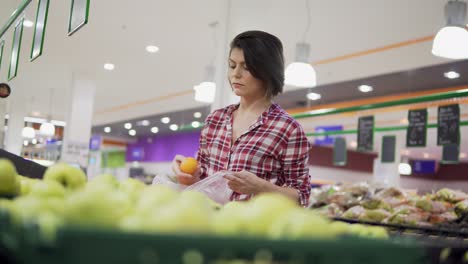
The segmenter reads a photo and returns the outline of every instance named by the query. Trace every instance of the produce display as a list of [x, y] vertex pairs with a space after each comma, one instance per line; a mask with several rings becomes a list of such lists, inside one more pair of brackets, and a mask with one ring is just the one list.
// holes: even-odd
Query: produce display
[[442, 225], [455, 228], [468, 224], [464, 219], [468, 220], [468, 195], [464, 192], [445, 188], [433, 193], [422, 195], [410, 191], [406, 191], [398, 188], [381, 188], [364, 183], [338, 186], [334, 185], [325, 186], [318, 189], [314, 189], [310, 199], [310, 206], [313, 211], [332, 218], [336, 217], [366, 221], [395, 224], [413, 225], [424, 227], [436, 227]]
[[57, 230], [62, 227], [71, 226], [89, 229], [102, 229], [120, 232], [168, 234], [198, 234], [222, 236], [239, 236], [275, 239], [333, 239], [342, 235], [376, 238], [388, 238], [385, 228], [338, 222], [333, 222], [313, 211], [304, 209], [288, 198], [279, 194], [270, 193], [259, 195], [247, 202], [230, 202], [224, 206], [220, 206], [201, 193], [193, 191], [178, 192], [164, 185], [154, 185], [148, 186], [134, 179], [119, 181], [111, 175], [99, 175], [90, 181], [86, 181], [86, 175], [80, 170], [65, 164], [58, 164], [50, 167], [46, 172], [43, 180], [29, 179], [16, 174], [15, 167], [8, 161], [0, 159], [0, 198], [0, 210], [6, 211], [14, 224], [20, 225], [28, 222], [37, 224], [44, 239], [54, 240]]

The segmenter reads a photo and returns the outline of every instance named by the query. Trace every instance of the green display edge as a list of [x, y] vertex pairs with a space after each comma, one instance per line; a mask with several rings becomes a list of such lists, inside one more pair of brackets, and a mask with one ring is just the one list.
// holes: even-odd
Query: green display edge
[[349, 112], [362, 111], [381, 108], [397, 106], [411, 104], [421, 103], [433, 101], [442, 100], [453, 98], [466, 97], [468, 96], [468, 89], [461, 89], [459, 90], [422, 96], [386, 102], [381, 103], [371, 104], [349, 107], [342, 108], [338, 108], [322, 109], [309, 111], [305, 113], [291, 114], [291, 116], [297, 119], [307, 118], [328, 115], [344, 113]]
[[32, 1], [33, 0], [23, 0], [23, 1], [19, 6], [13, 13], [10, 17], [9, 19], [0, 31], [0, 38], [4, 37], [3, 36], [8, 30], [11, 26], [22, 13], [25, 9]]

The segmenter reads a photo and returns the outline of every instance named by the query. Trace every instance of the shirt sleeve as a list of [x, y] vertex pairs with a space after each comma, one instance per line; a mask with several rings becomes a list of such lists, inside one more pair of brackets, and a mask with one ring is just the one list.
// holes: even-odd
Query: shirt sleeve
[[299, 124], [293, 128], [289, 134], [285, 150], [284, 149], [282, 160], [283, 175], [285, 182], [285, 186], [299, 190], [299, 201], [302, 206], [307, 206], [309, 202], [310, 192], [310, 179], [308, 163], [309, 155], [309, 142], [301, 126]]

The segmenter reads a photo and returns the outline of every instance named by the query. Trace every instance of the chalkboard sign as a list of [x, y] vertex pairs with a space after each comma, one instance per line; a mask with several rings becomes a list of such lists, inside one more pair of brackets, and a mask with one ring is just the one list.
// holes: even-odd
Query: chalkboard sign
[[449, 144], [443, 146], [442, 156], [442, 160], [441, 163], [459, 163], [459, 145], [457, 144]]
[[346, 139], [341, 137], [339, 137], [334, 139], [333, 158], [333, 164], [336, 166], [345, 166], [347, 162], [347, 152]]
[[442, 106], [438, 107], [438, 122], [437, 133], [438, 131], [437, 144], [440, 145], [448, 145], [450, 144], [459, 145], [460, 139], [460, 129], [459, 125], [460, 119], [460, 109], [458, 104]]
[[395, 154], [396, 140], [396, 136], [392, 135], [390, 136], [383, 136], [382, 141], [381, 158], [381, 162], [384, 163], [394, 163], [395, 161]]
[[360, 117], [358, 123], [358, 151], [372, 151], [373, 149], [373, 140], [374, 120], [374, 116], [367, 116], [365, 117]]
[[407, 129], [406, 142], [406, 147], [425, 147], [427, 140], [427, 123], [428, 117], [427, 119], [428, 114], [427, 109], [419, 109], [417, 110], [410, 110], [408, 113], [408, 118], [409, 124]]

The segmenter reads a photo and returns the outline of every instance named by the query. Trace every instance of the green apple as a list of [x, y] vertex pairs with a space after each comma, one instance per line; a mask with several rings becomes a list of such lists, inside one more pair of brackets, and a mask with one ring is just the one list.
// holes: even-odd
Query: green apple
[[53, 165], [47, 169], [44, 175], [44, 181], [55, 181], [61, 184], [68, 189], [77, 189], [83, 187], [86, 183], [87, 179], [85, 173], [80, 169], [69, 165], [64, 163], [60, 163]]
[[6, 159], [0, 159], [0, 196], [15, 196], [19, 194], [20, 192], [20, 184], [14, 164], [10, 161]]
[[275, 238], [285, 238], [294, 239], [305, 238], [324, 239], [328, 239], [336, 237], [336, 232], [334, 232], [330, 229], [328, 220], [316, 213], [302, 208], [298, 208], [290, 211], [275, 220], [270, 229], [269, 236]]
[[222, 208], [214, 214], [212, 224], [214, 233], [222, 235], [239, 235], [243, 233], [246, 228], [246, 223], [243, 218], [244, 212], [247, 207], [247, 203], [243, 202], [229, 202]]
[[140, 196], [142, 192], [146, 187], [146, 185], [142, 182], [138, 180], [130, 178], [128, 178], [120, 182], [120, 187], [119, 185], [120, 190], [128, 194], [134, 203], [135, 202], [136, 202]]
[[38, 216], [37, 221], [39, 228], [39, 232], [42, 237], [45, 241], [49, 243], [53, 243], [54, 242], [56, 237], [56, 233], [59, 228], [64, 225], [64, 219], [59, 216], [55, 214], [49, 212], [45, 212], [43, 213], [42, 213]]
[[32, 186], [33, 185], [40, 180], [35, 179], [32, 179], [25, 177], [19, 175], [21, 188], [20, 189], [20, 194], [22, 195], [26, 195], [30, 193]]
[[281, 216], [288, 213], [288, 211], [295, 209], [300, 208], [296, 202], [281, 194], [273, 193], [265, 193], [256, 197], [250, 201], [248, 206], [244, 212], [243, 216], [247, 224], [246, 227], [246, 232], [249, 234], [257, 236], [257, 235], [264, 236], [268, 234], [273, 223], [277, 219]]
[[130, 214], [132, 208], [128, 196], [121, 192], [117, 191], [109, 192], [102, 189], [86, 188], [85, 189], [75, 192], [66, 197], [65, 204], [64, 217], [66, 224], [91, 227], [112, 228], [117, 228], [121, 220], [121, 219]]
[[32, 196], [23, 196], [14, 200], [10, 207], [10, 211], [12, 218], [15, 223], [20, 223], [24, 221], [30, 221], [35, 219], [40, 213], [44, 211], [43, 202], [42, 200]]
[[54, 181], [38, 181], [31, 184], [30, 189], [29, 195], [46, 198], [51, 197], [56, 197], [61, 198], [65, 197], [66, 191], [64, 187], [59, 183]]
[[380, 239], [388, 239], [389, 236], [387, 231], [384, 227], [376, 226], [369, 226], [368, 229], [368, 237]]
[[136, 210], [144, 214], [146, 213], [150, 213], [157, 208], [173, 201], [178, 197], [178, 193], [172, 189], [166, 186], [162, 185], [153, 185], [147, 187], [143, 189], [139, 198], [136, 204]]
[[113, 189], [117, 189], [119, 186], [120, 185], [119, 182], [116, 177], [110, 174], [102, 174], [95, 177], [90, 181], [89, 180], [88, 185], [104, 185], [109, 187]]
[[350, 233], [349, 232], [350, 224], [344, 223], [346, 222], [335, 221], [331, 223], [330, 223], [329, 227], [331, 231], [338, 235], [342, 235]]

